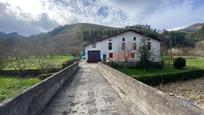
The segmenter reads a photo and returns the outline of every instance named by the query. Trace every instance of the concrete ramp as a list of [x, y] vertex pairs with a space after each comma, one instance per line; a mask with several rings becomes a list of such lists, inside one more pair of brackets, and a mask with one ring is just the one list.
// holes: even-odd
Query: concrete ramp
[[137, 108], [137, 106], [125, 97], [121, 98], [122, 94], [120, 94], [116, 93], [112, 86], [111, 86], [103, 76], [101, 72], [98, 71], [97, 66], [96, 64], [80, 64], [80, 68], [78, 72], [74, 77], [73, 81], [70, 83], [65, 84], [65, 85], [61, 90], [50, 103], [43, 112], [42, 115], [140, 115], [144, 114]]
[[144, 114], [149, 115], [204, 115], [204, 112], [197, 107], [189, 104], [184, 101], [180, 100], [176, 100], [170, 97], [164, 93], [156, 89], [136, 80], [106, 65], [100, 62], [98, 67], [99, 69], [103, 74], [109, 82], [111, 84], [116, 87], [113, 89], [117, 89], [118, 94], [122, 93], [125, 97], [132, 101], [139, 110], [143, 111]]
[[73, 77], [73, 81], [70, 83], [67, 82], [65, 85], [48, 105], [41, 115], [204, 115], [204, 113], [199, 109], [182, 101], [173, 99], [174, 98], [169, 97], [162, 92], [158, 90], [144, 84], [108, 66], [101, 63], [97, 64], [89, 64], [81, 63], [78, 73]]

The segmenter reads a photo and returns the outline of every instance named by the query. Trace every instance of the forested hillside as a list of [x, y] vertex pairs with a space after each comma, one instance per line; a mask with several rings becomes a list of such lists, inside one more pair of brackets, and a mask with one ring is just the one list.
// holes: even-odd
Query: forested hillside
[[194, 47], [197, 41], [204, 40], [204, 24], [196, 24], [185, 28], [178, 31], [168, 31], [160, 32], [159, 30], [155, 29], [148, 25], [137, 25], [129, 26], [122, 28], [118, 28], [99, 25], [94, 24], [82, 23], [77, 23], [79, 24], [74, 24], [61, 26], [57, 27], [51, 31], [45, 33], [41, 33], [37, 35], [32, 35], [28, 37], [21, 36], [16, 33], [11, 33], [7, 34], [0, 31], [0, 41], [1, 53], [5, 55], [8, 53], [12, 54], [21, 53], [28, 55], [38, 55], [39, 53], [43, 54], [47, 54], [54, 55], [54, 54], [61, 55], [66, 54], [79, 55], [79, 53], [82, 49], [83, 44], [84, 44], [110, 36], [123, 31], [130, 28], [136, 30], [140, 33], [153, 37], [158, 37], [156, 38], [162, 39], [162, 43], [166, 48], [173, 47]]
[[199, 41], [204, 40], [204, 25], [198, 29], [197, 30], [193, 32], [188, 34], [187, 37], [188, 39], [194, 41], [195, 42]]
[[69, 53], [74, 54], [79, 52], [82, 48], [83, 44], [85, 44], [94, 41], [99, 40], [105, 37], [117, 34], [118, 33], [126, 30], [127, 29], [134, 29], [141, 33], [154, 37], [159, 37], [159, 35], [158, 30], [154, 29], [147, 25], [140, 25], [130, 26], [123, 28], [118, 28], [105, 26], [93, 24], [83, 23], [78, 23], [80, 24], [75, 24], [62, 26], [58, 27], [51, 31], [46, 33], [42, 33], [38, 35], [34, 35], [30, 36], [30, 39], [35, 39], [44, 41], [42, 43], [54, 46], [58, 53], [64, 54], [65, 53]]
[[179, 30], [177, 31], [187, 33], [192, 33], [196, 31], [204, 26], [204, 23], [197, 23], [186, 27]]
[[45, 33], [41, 33], [37, 35], [32, 35], [29, 37], [24, 37], [14, 33], [8, 34], [1, 32], [0, 33], [0, 46], [2, 50], [1, 53], [5, 55], [5, 54], [9, 53], [9, 55], [17, 53], [29, 53], [29, 55], [38, 55], [39, 53], [44, 54], [54, 54], [61, 55], [66, 54], [79, 55], [79, 53], [82, 48], [83, 44], [114, 34], [120, 31], [122, 31], [122, 28], [117, 28], [98, 25], [93, 24], [81, 23], [77, 23], [79, 24], [74, 24], [61, 26], [57, 27], [51, 31]]
[[171, 44], [171, 47], [195, 47], [196, 43], [200, 41], [204, 40], [204, 24], [202, 23], [198, 23], [193, 25], [192, 25], [185, 28], [181, 29], [177, 31], [165, 31], [161, 33], [161, 37], [165, 46], [170, 47]]

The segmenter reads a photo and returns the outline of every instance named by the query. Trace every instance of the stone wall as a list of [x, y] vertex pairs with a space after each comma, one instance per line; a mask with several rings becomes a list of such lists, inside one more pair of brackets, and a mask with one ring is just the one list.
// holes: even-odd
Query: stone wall
[[67, 67], [62, 70], [51, 76], [39, 83], [31, 87], [20, 94], [14, 98], [1, 105], [0, 106], [0, 115], [39, 115], [53, 97], [59, 90], [63, 85], [66, 82], [71, 82], [73, 76], [76, 71], [77, 73], [78, 67], [79, 69], [78, 63], [75, 63]]
[[176, 100], [172, 98], [160, 91], [147, 85], [140, 82], [106, 65], [101, 63], [99, 63], [98, 69], [101, 71], [109, 82], [110, 83], [116, 87], [134, 103], [137, 107], [147, 115], [203, 115], [204, 113], [204, 112], [196, 107], [185, 102], [180, 100]]

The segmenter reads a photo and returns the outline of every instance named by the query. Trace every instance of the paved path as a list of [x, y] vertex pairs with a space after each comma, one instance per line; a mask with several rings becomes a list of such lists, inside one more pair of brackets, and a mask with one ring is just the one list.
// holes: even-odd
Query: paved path
[[51, 102], [47, 107], [42, 114], [43, 115], [127, 115], [131, 114], [127, 107], [124, 103], [120, 97], [110, 85], [98, 70], [97, 70], [95, 65], [87, 64], [81, 64], [78, 72], [71, 83], [67, 83]]

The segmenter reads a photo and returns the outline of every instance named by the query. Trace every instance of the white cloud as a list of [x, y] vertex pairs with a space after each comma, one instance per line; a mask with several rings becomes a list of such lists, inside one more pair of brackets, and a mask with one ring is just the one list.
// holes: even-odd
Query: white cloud
[[[0, 21], [2, 20], [6, 23], [5, 17], [14, 17], [9, 24], [2, 24], [5, 26], [11, 26], [11, 27], [6, 27], [8, 31], [16, 31], [25, 34], [38, 33], [41, 31], [47, 31], [53, 28], [58, 25], [68, 24], [82, 22], [99, 24], [118, 27], [137, 24], [149, 24], [157, 28], [161, 29], [166, 28], [166, 29], [180, 27], [185, 25], [189, 25], [193, 23], [200, 22], [204, 21], [204, 15], [202, 15], [204, 9], [204, 5], [200, 5], [197, 9], [194, 5], [195, 0], [170, 0], [172, 1], [166, 0], [107, 0], [0, 0], [0, 3], [6, 5], [5, 10], [1, 10]], [[17, 29], [16, 25], [23, 26], [18, 28], [25, 28], [29, 26], [30, 30], [29, 32], [22, 32], [23, 29], [18, 30], [11, 29], [13, 24]], [[19, 21], [25, 24], [23, 25], [18, 25]], [[2, 27], [0, 27], [0, 31], [5, 29]], [[32, 33], [32, 27], [34, 28]]]

